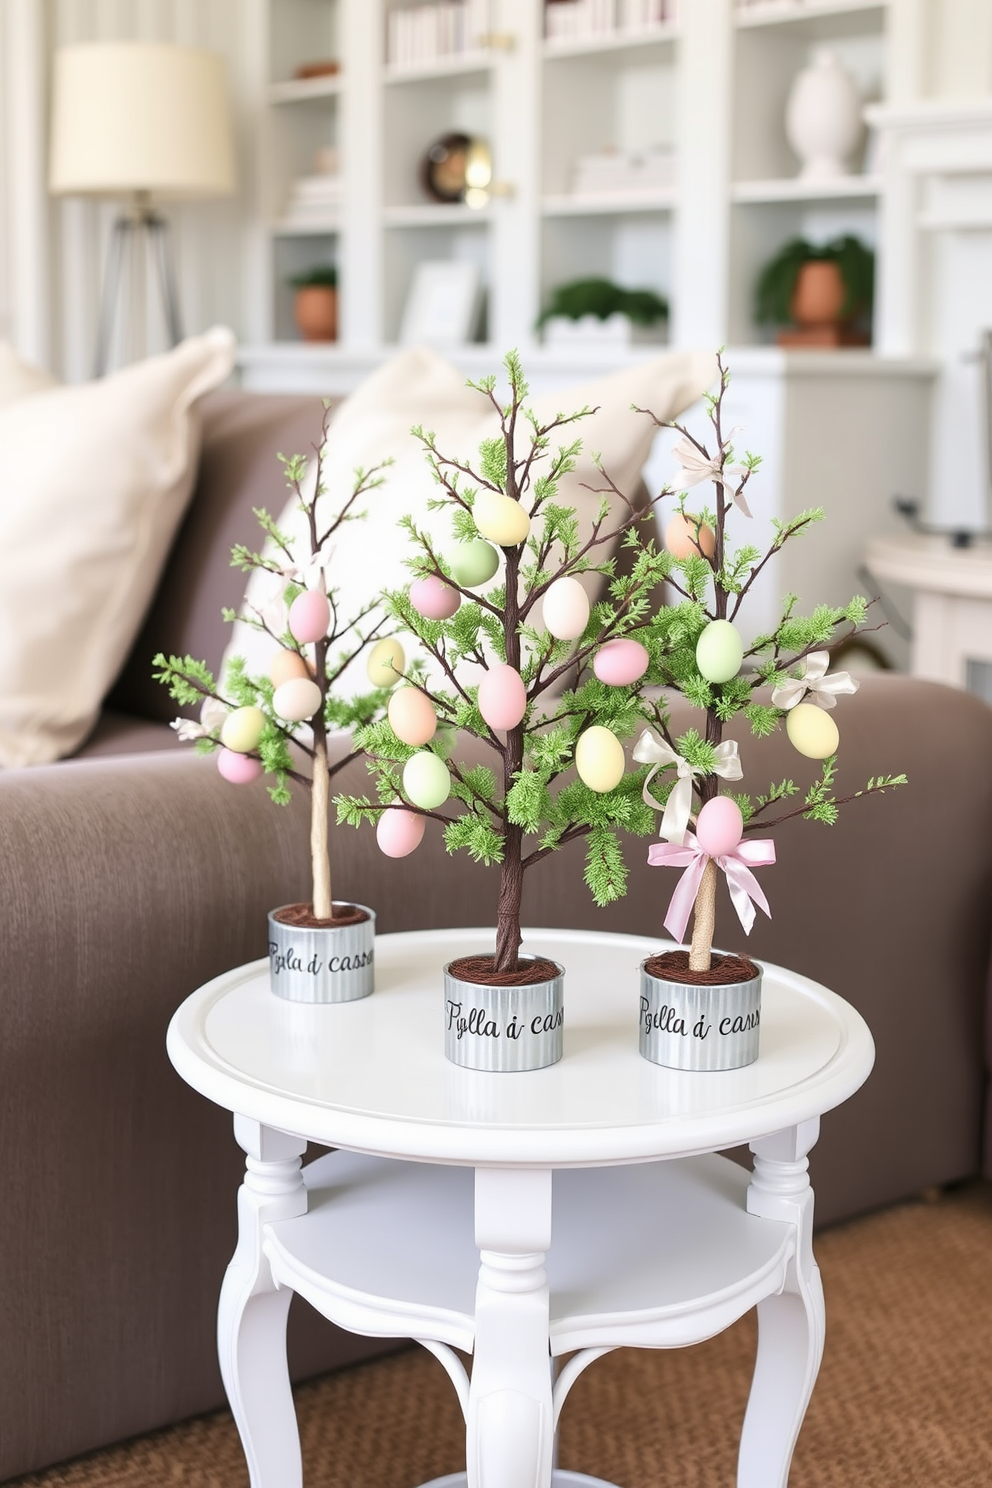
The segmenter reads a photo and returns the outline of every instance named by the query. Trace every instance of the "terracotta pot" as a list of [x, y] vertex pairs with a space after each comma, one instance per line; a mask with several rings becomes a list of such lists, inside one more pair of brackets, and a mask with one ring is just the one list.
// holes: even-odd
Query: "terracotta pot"
[[311, 342], [336, 340], [337, 331], [337, 289], [331, 286], [311, 285], [301, 287], [296, 290], [294, 307], [295, 321], [305, 341]]
[[804, 263], [800, 268], [790, 308], [793, 319], [800, 326], [832, 325], [838, 323], [845, 298], [845, 289], [838, 264], [834, 261], [822, 261], [815, 260]]

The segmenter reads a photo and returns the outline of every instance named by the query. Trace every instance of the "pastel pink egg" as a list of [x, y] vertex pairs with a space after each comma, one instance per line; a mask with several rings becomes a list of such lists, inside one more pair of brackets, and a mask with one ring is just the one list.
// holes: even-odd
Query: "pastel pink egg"
[[245, 754], [235, 752], [226, 748], [221, 748], [217, 756], [218, 771], [225, 780], [235, 784], [247, 784], [257, 779], [263, 772], [261, 762], [257, 759]]
[[646, 672], [649, 662], [649, 653], [643, 645], [631, 639], [615, 639], [604, 644], [595, 655], [593, 661], [593, 671], [598, 679], [611, 686], [624, 686], [633, 684]]
[[415, 609], [426, 618], [436, 620], [448, 619], [455, 614], [461, 604], [461, 595], [435, 575], [417, 580], [410, 586], [409, 597]]
[[389, 807], [380, 815], [376, 830], [377, 844], [384, 855], [391, 858], [402, 858], [413, 852], [419, 845], [425, 833], [426, 818], [403, 808]]
[[481, 715], [490, 728], [501, 730], [511, 729], [521, 722], [526, 711], [527, 702], [525, 686], [519, 672], [510, 665], [498, 664], [491, 667], [478, 688], [478, 704]]
[[696, 835], [700, 848], [711, 857], [720, 857], [732, 851], [741, 841], [744, 823], [740, 808], [729, 796], [717, 796], [702, 806], [696, 824]]
[[289, 628], [294, 638], [302, 644], [306, 644], [318, 641], [326, 635], [330, 619], [330, 605], [326, 596], [318, 591], [306, 590], [299, 594], [291, 605], [289, 613]]

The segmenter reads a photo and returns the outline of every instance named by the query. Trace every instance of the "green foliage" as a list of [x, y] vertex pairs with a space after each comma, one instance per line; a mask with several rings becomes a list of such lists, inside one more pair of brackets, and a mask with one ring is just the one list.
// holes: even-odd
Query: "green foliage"
[[759, 323], [788, 324], [792, 321], [792, 302], [800, 272], [804, 264], [816, 261], [837, 263], [846, 296], [840, 311], [840, 319], [846, 319], [871, 312], [874, 286], [874, 252], [852, 235], [844, 235], [820, 246], [801, 238], [789, 240], [765, 266], [758, 279], [755, 294], [755, 318]]
[[668, 317], [669, 309], [667, 301], [651, 289], [626, 289], [605, 278], [593, 277], [569, 282], [559, 286], [553, 291], [547, 307], [542, 311], [537, 323], [539, 328], [551, 317], [578, 319], [591, 314], [604, 321], [615, 312], [625, 314], [631, 321], [640, 326], [650, 326]]

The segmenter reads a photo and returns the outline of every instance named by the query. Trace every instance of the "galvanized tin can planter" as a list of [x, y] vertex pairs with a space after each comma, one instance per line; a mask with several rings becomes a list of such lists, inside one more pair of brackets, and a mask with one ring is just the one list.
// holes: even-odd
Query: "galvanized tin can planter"
[[748, 981], [713, 985], [688, 984], [652, 976], [641, 963], [641, 975], [639, 1048], [642, 1056], [655, 1064], [686, 1071], [716, 1071], [738, 1069], [755, 1061], [758, 1055], [760, 1023], [761, 973]]
[[[463, 1068], [494, 1072], [530, 1071], [548, 1066], [561, 1059], [563, 1046], [563, 999], [564, 969], [556, 962], [557, 975], [548, 980], [528, 985], [487, 985], [463, 980], [451, 974], [449, 962], [444, 968], [445, 1058]], [[545, 959], [521, 954], [520, 961]]]
[[367, 997], [374, 990], [374, 960], [375, 914], [364, 906], [351, 906], [335, 902], [335, 910], [352, 907], [364, 910], [368, 918], [358, 923], [339, 926], [297, 926], [278, 921], [279, 908], [268, 914], [270, 972], [270, 987], [274, 994], [289, 1001], [314, 1004], [347, 1002]]

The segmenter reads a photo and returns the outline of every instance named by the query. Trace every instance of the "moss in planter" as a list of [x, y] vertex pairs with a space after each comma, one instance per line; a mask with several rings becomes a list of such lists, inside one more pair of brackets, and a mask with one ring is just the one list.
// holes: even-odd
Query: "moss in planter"
[[626, 289], [604, 278], [592, 278], [573, 281], [559, 286], [552, 292], [550, 302], [539, 317], [537, 324], [540, 328], [551, 317], [561, 317], [576, 320], [590, 314], [602, 320], [616, 313], [623, 313], [636, 325], [648, 327], [668, 318], [669, 309], [667, 301], [650, 289]]

